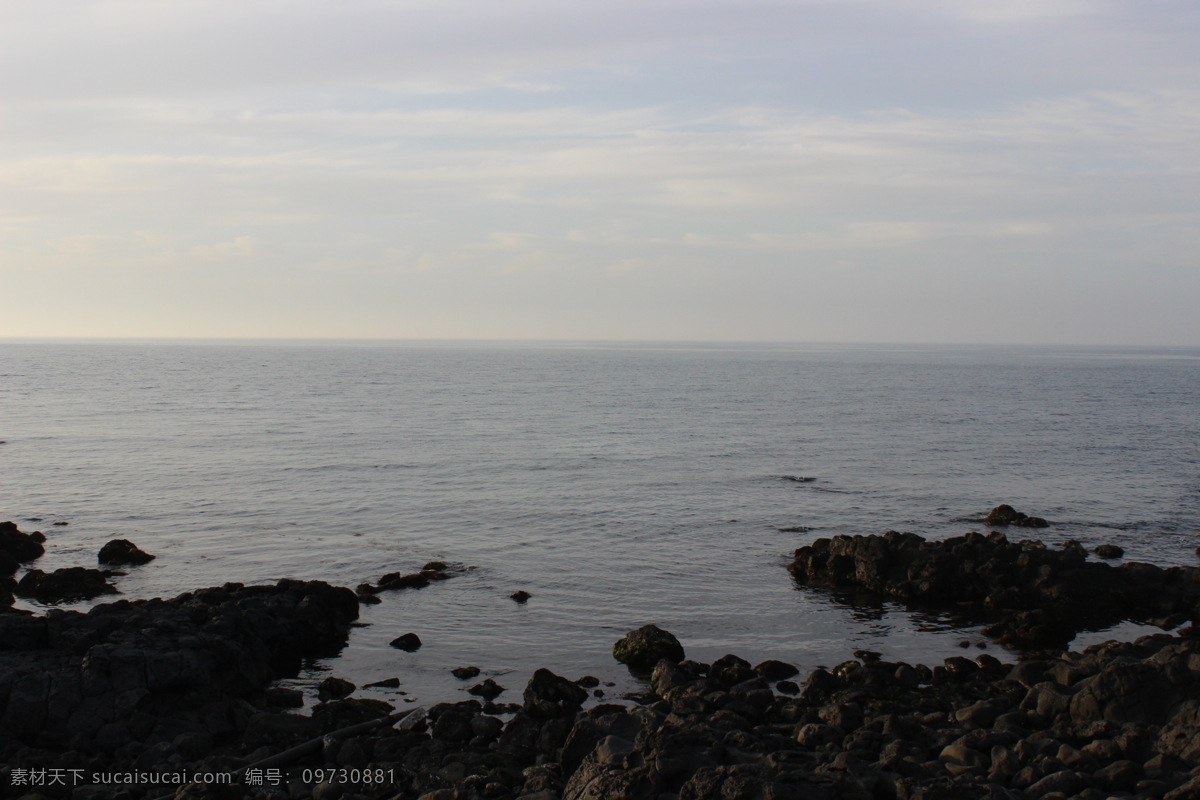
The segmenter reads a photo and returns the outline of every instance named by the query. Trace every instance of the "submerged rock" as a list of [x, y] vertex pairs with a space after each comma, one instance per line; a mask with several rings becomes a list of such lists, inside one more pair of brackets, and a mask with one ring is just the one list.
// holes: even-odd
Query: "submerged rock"
[[1035, 528], [1048, 528], [1048, 523], [1044, 518], [1030, 516], [1015, 510], [1011, 505], [1003, 504], [994, 508], [985, 518], [985, 524], [991, 526], [1006, 526], [1010, 525]]
[[440, 561], [432, 561], [425, 564], [420, 571], [408, 574], [393, 572], [381, 576], [376, 585], [365, 583], [358, 587], [359, 596], [369, 596], [385, 591], [425, 588], [434, 582], [450, 579], [472, 569], [459, 564], [450, 564]]

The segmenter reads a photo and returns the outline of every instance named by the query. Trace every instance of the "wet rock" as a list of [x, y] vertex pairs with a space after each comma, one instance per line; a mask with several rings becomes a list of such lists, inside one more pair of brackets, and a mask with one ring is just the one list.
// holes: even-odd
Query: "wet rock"
[[451, 670], [451, 673], [460, 680], [466, 680], [478, 676], [481, 670], [475, 666], [465, 666]]
[[361, 588], [360, 594], [377, 594], [381, 592], [408, 589], [419, 589], [428, 587], [431, 583], [450, 579], [472, 569], [459, 564], [450, 564], [440, 561], [432, 561], [425, 564], [421, 570], [415, 573], [403, 574], [399, 572], [393, 572], [382, 575], [375, 585], [364, 584]]
[[130, 541], [125, 539], [116, 539], [108, 542], [99, 550], [98, 561], [103, 564], [114, 565], [144, 565], [156, 557], [143, 551]]
[[108, 572], [81, 567], [58, 568], [49, 574], [33, 568], [24, 574], [13, 590], [17, 596], [33, 599], [43, 603], [53, 604], [90, 599], [101, 595], [117, 593], [117, 589], [107, 581]]
[[685, 651], [675, 636], [653, 624], [648, 624], [627, 634], [613, 645], [613, 656], [619, 662], [625, 664], [632, 669], [648, 673], [660, 659], [664, 659], [676, 663], [685, 659]]
[[390, 688], [394, 689], [400, 687], [400, 682], [399, 678], [393, 677], [370, 683], [365, 684], [365, 688]]
[[510, 598], [519, 604], [525, 604], [533, 595], [524, 590], [520, 590], [510, 595]]
[[390, 643], [390, 646], [408, 652], [414, 652], [422, 646], [422, 642], [417, 634], [410, 632], [393, 639]]
[[1121, 558], [1124, 554], [1124, 550], [1119, 546], [1111, 544], [1102, 544], [1093, 548], [1093, 552], [1101, 558], [1108, 559], [1114, 559]]

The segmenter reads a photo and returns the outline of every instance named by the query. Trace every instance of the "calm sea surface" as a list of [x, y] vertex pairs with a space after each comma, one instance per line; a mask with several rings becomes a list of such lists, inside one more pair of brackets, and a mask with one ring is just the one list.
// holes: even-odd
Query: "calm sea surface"
[[[890, 604], [864, 606], [794, 586], [784, 568], [793, 549], [818, 537], [901, 529], [939, 538], [981, 528], [981, 515], [1001, 501], [1053, 522], [1044, 539], [1117, 543], [1134, 559], [1193, 565], [1200, 532], [1200, 349], [1166, 349], [426, 343], [46, 343], [5, 341], [0, 349], [0, 517], [49, 536], [41, 568], [93, 564], [100, 545], [114, 537], [130, 538], [158, 559], [116, 580], [125, 597], [171, 596], [201, 586], [296, 577], [352, 586], [438, 559], [477, 567], [461, 577], [418, 591], [388, 593], [368, 608], [341, 658], [313, 664], [301, 684], [332, 673], [359, 683], [397, 676], [410, 697], [425, 703], [458, 698], [464, 687], [447, 670], [473, 663], [518, 694], [531, 670], [543, 665], [574, 678], [589, 672], [626, 690], [635, 684], [609, 654], [613, 640], [649, 621], [675, 632], [693, 658], [708, 660], [732, 651], [753, 661], [773, 656], [808, 668], [843, 660], [858, 647], [913, 661], [939, 662], [979, 632], [947, 618], [914, 614]], [[412, 655], [388, 647], [389, 640], [412, 630], [426, 643]], [[520, 588], [534, 595], [524, 607], [507, 598]]]

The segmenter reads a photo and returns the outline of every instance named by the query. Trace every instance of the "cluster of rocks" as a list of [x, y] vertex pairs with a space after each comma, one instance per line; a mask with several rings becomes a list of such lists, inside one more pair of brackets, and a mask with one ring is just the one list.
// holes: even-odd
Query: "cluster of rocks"
[[1125, 620], [1160, 621], [1168, 628], [1200, 615], [1200, 569], [1189, 567], [1165, 568], [1131, 561], [1118, 566], [1088, 561], [1086, 549], [1070, 540], [1056, 550], [1035, 539], [1011, 543], [1003, 533], [972, 533], [939, 541], [928, 541], [915, 534], [890, 531], [882, 535], [840, 536], [820, 539], [796, 550], [789, 569], [796, 580], [806, 585], [861, 589], [916, 605], [931, 605], [973, 611], [983, 619], [995, 620], [987, 632], [1002, 643], [1022, 648], [1063, 648], [1081, 630], [1099, 630]]
[[[253, 797], [269, 800], [948, 800], [1087, 800], [1200, 797], [1200, 628], [1099, 645], [1080, 652], [1043, 652], [1009, 665], [988, 654], [950, 658], [935, 666], [891, 662], [870, 651], [799, 679], [796, 667], [773, 659], [754, 666], [733, 654], [705, 663], [689, 660], [678, 638], [652, 624], [631, 632], [613, 646], [614, 657], [647, 680], [646, 691], [617, 703], [588, 704], [595, 677], [572, 681], [543, 669], [532, 674], [519, 704], [494, 702], [506, 690], [488, 678], [468, 690], [475, 698], [400, 712], [382, 700], [353, 697], [355, 685], [335, 677], [323, 681], [310, 716], [290, 711], [304, 703], [299, 691], [270, 686], [272, 679], [296, 674], [304, 659], [335, 655], [343, 647], [365, 591], [290, 580], [267, 586], [224, 585], [165, 600], [117, 601], [82, 612], [51, 610], [41, 616], [0, 612], [0, 796], [22, 797], [16, 771], [65, 767], [90, 773], [135, 771], [228, 773], [239, 777], [236, 785], [190, 785], [166, 794], [180, 800]], [[1200, 596], [1198, 571], [1092, 563], [1078, 544], [1055, 550], [1035, 542], [1012, 543], [999, 533], [934, 542], [891, 531], [883, 536], [834, 537], [797, 550], [791, 572], [805, 584], [858, 587], [909, 602], [974, 607], [998, 617], [997, 634], [1043, 645], [1109, 615], [1194, 616]], [[163, 797], [163, 787], [111, 784], [40, 786], [27, 799], [126, 800]], [[415, 576], [385, 576], [371, 589], [418, 588], [454, 571], [434, 561]], [[0, 525], [0, 558], [35, 559], [33, 536]], [[279, 785], [248, 781], [249, 769], [266, 765], [286, 768]], [[481, 674], [476, 666], [453, 671], [464, 682]], [[305, 768], [336, 778], [305, 780]]]
[[[1200, 795], [1200, 631], [1190, 627], [1180, 635], [1161, 634], [1007, 666], [986, 653], [973, 660], [956, 656], [933, 668], [887, 661], [870, 652], [829, 669], [819, 668], [797, 685], [795, 668], [777, 660], [754, 665], [732, 654], [707, 664], [683, 659], [666, 637], [653, 636], [677, 655], [656, 662], [646, 692], [628, 704], [584, 705], [589, 695], [580, 684], [542, 669], [532, 674], [519, 705], [464, 700], [401, 716], [383, 701], [345, 697], [352, 685], [329, 680], [321, 702], [309, 717], [283, 712], [271, 704], [272, 694], [251, 690], [270, 670], [229, 680], [206, 679], [210, 701], [195, 706], [174, 696], [164, 707], [160, 694], [180, 694], [184, 681], [148, 690], [152, 701], [121, 732], [54, 742], [30, 727], [9, 736], [0, 757], [10, 769], [38, 763], [104, 764], [109, 768], [235, 772], [257, 763], [286, 764], [288, 779], [278, 786], [186, 787], [174, 797], [375, 800], [704, 800], [940, 800], [954, 798], [1104, 800], [1108, 798], [1194, 798]], [[342, 629], [354, 602], [323, 584], [259, 587], [269, 597], [307, 592], [312, 606], [324, 608], [329, 633]], [[375, 782], [304, 782], [303, 767], [384, 776]], [[136, 796], [126, 787], [75, 788], [75, 796], [93, 799]], [[254, 591], [227, 587], [228, 596]]]

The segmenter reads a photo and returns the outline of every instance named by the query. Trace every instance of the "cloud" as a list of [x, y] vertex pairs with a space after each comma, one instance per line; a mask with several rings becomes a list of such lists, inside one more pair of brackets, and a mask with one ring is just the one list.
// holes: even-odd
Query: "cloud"
[[[186, 308], [192, 295], [234, 299], [243, 289], [279, 320], [311, 320], [311, 303], [340, 303], [344, 318], [420, 296], [429, 320], [460, 319], [523, 330], [567, 329], [607, 301], [649, 332], [723, 318], [783, 337], [803, 334], [771, 321], [789, 293], [824, 298], [822, 307], [886, 304], [888, 292], [913, 292], [911, 302], [954, 306], [972, 292], [961, 273], [998, 292], [1019, 274], [1061, 299], [1066, 285], [1104, 277], [1118, 295], [1133, 274], [1172, 285], [1163, 304], [1198, 294], [1184, 279], [1199, 245], [1200, 94], [1193, 86], [1200, 59], [1188, 37], [1200, 15], [1192, 3], [1145, 6], [1119, 0], [832, 2], [826, 0], [565, 4], [548, 0], [355, 3], [77, 0], [51, 5], [0, 0], [0, 79], [8, 112], [0, 120], [0, 253], [6, 272], [21, 274], [12, 297], [36, 298], [51, 292], [38, 273], [71, 274], [141, 276], [146, 300]], [[1022, 264], [1059, 276], [1048, 285]]]

